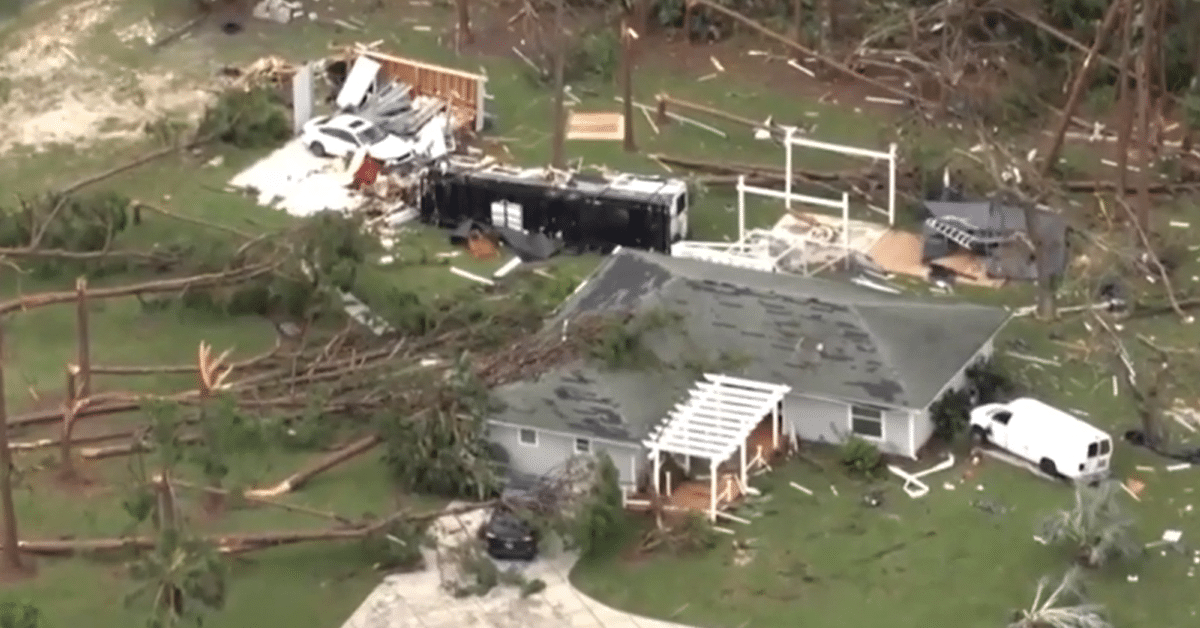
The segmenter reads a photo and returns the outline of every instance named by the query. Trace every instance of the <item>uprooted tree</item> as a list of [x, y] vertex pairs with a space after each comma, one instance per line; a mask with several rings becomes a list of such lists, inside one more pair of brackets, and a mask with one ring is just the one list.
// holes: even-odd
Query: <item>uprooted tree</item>
[[1051, 588], [1053, 580], [1047, 576], [1039, 579], [1033, 600], [1028, 608], [1016, 611], [1008, 628], [1112, 628], [1112, 625], [1105, 616], [1103, 607], [1089, 601], [1083, 583], [1083, 573], [1079, 567], [1073, 567], [1064, 574], [1055, 586]]
[[1119, 501], [1122, 493], [1121, 484], [1119, 480], [1105, 480], [1094, 486], [1081, 483], [1076, 485], [1073, 502], [1070, 508], [1060, 510], [1049, 516], [1042, 523], [1039, 532], [1041, 539], [1050, 544], [1065, 544], [1074, 545], [1076, 564], [1089, 568], [1099, 567], [1113, 560], [1137, 555], [1142, 550], [1134, 537], [1134, 521], [1124, 513]]

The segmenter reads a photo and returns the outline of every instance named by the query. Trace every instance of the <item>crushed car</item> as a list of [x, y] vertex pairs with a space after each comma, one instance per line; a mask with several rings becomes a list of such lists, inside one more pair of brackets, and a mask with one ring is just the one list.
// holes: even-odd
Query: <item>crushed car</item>
[[304, 145], [317, 157], [344, 157], [352, 155], [365, 148], [367, 155], [388, 164], [402, 163], [412, 159], [414, 155], [414, 145], [412, 141], [401, 138], [387, 132], [378, 126], [362, 118], [347, 113], [334, 116], [322, 116], [309, 121], [302, 126], [301, 139]]

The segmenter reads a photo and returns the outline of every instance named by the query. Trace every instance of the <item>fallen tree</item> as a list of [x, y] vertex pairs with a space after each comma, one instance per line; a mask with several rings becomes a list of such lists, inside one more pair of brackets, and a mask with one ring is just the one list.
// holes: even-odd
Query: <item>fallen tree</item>
[[[319, 541], [356, 540], [384, 533], [390, 526], [399, 522], [424, 522], [444, 516], [454, 516], [494, 506], [496, 502], [492, 500], [455, 508], [415, 513], [400, 511], [377, 521], [360, 521], [349, 526], [309, 530], [273, 531], [200, 536], [196, 540], [212, 544], [220, 554], [238, 554], [286, 545]], [[130, 536], [87, 539], [20, 540], [17, 544], [23, 553], [45, 556], [69, 556], [79, 554], [99, 554], [153, 549], [159, 540], [149, 536]]]

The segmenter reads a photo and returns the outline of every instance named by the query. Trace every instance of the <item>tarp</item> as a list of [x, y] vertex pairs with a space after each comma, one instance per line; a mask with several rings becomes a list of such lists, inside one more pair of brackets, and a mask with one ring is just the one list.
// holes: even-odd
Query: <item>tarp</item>
[[360, 106], [381, 68], [381, 64], [374, 60], [366, 57], [359, 57], [350, 71], [343, 86], [336, 99], [337, 106], [342, 109], [354, 108]]
[[528, 233], [505, 227], [500, 227], [488, 225], [471, 220], [465, 220], [452, 230], [450, 234], [450, 242], [455, 245], [464, 245], [468, 242], [471, 232], [476, 230], [486, 233], [493, 233], [524, 262], [540, 261], [550, 258], [562, 251], [564, 245], [561, 240], [555, 239], [540, 233]]

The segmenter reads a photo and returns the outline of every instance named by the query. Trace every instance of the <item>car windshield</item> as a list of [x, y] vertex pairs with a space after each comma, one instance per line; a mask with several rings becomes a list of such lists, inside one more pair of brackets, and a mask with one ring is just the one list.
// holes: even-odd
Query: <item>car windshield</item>
[[360, 141], [366, 144], [374, 144], [379, 142], [386, 138], [387, 134], [381, 129], [375, 126], [367, 126], [356, 133]]

